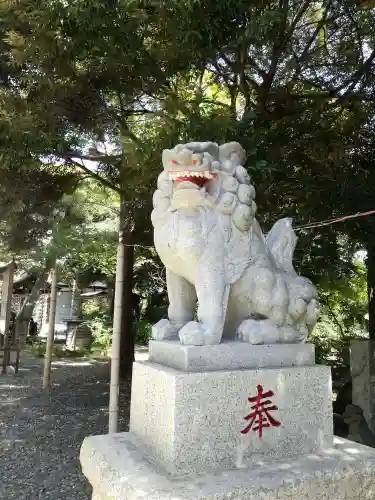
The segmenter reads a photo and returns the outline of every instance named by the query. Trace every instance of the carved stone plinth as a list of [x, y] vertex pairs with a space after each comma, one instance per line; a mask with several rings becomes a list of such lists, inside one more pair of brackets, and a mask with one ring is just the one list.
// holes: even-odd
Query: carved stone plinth
[[[307, 354], [304, 365], [278, 368], [212, 370], [213, 359], [202, 349], [201, 371], [182, 371], [151, 362], [135, 362], [133, 373], [130, 432], [86, 438], [81, 448], [81, 462], [83, 471], [93, 487], [93, 500], [125, 500], [129, 499], [166, 500], [294, 500], [373, 500], [375, 491], [375, 451], [342, 439], [333, 442], [331, 380], [329, 367], [313, 365]], [[268, 346], [257, 346], [259, 359], [267, 359]], [[197, 366], [189, 346], [186, 367]], [[310, 346], [304, 346], [306, 353], [312, 352]], [[256, 418], [249, 417], [256, 407]], [[158, 352], [152, 346], [153, 356]], [[260, 433], [260, 417], [263, 425]], [[265, 397], [256, 399], [262, 393]]]
[[[332, 444], [332, 413], [330, 369], [323, 366], [251, 370], [230, 370], [187, 373], [147, 362], [134, 363], [133, 374], [130, 431], [142, 444], [151, 458], [170, 474], [187, 474], [235, 468], [239, 461], [252, 464], [261, 459], [270, 458], [277, 459], [315, 452]], [[251, 430], [246, 436], [240, 433], [250, 423], [244, 419], [249, 414], [254, 403], [250, 404], [247, 398], [257, 395], [258, 384], [263, 387], [264, 393], [272, 389], [274, 396], [265, 398], [279, 409], [270, 413], [281, 425], [277, 427], [264, 428], [261, 440], [258, 432]]]
[[294, 459], [282, 460], [275, 462], [267, 460], [258, 465], [245, 469], [234, 469], [214, 474], [205, 474], [189, 477], [172, 477], [151, 462], [145, 454], [140, 443], [129, 433], [86, 437], [81, 450], [81, 461], [83, 472], [93, 486], [93, 500], [293, 500], [373, 500], [375, 496], [375, 450], [343, 439], [335, 439], [333, 446], [321, 452]]

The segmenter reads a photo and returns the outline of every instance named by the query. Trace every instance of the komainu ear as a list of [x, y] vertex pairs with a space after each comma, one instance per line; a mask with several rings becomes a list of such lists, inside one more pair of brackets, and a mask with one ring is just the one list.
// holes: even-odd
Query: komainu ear
[[185, 144], [185, 147], [197, 153], [203, 153], [205, 152], [209, 154], [215, 160], [219, 160], [219, 153], [220, 149], [217, 143], [209, 142], [193, 142]]
[[173, 150], [164, 149], [162, 153], [162, 162], [164, 169], [170, 168], [171, 164], [171, 162], [176, 152]]
[[231, 159], [232, 155], [237, 155], [238, 159], [238, 164], [243, 165], [246, 160], [246, 153], [243, 147], [239, 143], [235, 142], [232, 142], [221, 145], [219, 148], [219, 158], [221, 163], [226, 160]]

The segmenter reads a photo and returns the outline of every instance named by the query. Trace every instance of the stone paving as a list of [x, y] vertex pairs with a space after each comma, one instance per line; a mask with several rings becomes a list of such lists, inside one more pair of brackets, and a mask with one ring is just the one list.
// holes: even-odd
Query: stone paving
[[[0, 500], [32, 500], [37, 499], [52, 500], [91, 500], [91, 489], [80, 470], [79, 457], [79, 450], [85, 435], [102, 434], [107, 432], [109, 385], [109, 363], [89, 360], [64, 360], [53, 363], [52, 388], [46, 392], [41, 389], [43, 361], [26, 354], [21, 357], [21, 367], [18, 375], [11, 371], [5, 375], [0, 375]], [[125, 385], [121, 388], [120, 405], [120, 430], [127, 430], [129, 403], [129, 386]]]

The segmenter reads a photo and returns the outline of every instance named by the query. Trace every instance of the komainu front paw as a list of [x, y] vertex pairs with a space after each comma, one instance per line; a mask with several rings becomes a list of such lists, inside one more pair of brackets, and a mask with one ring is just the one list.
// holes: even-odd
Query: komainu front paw
[[257, 320], [249, 319], [243, 321], [240, 325], [237, 332], [237, 339], [255, 345], [266, 345], [281, 343], [301, 343], [305, 341], [305, 335], [295, 328], [287, 326], [280, 327], [266, 320]]
[[204, 331], [201, 324], [195, 321], [191, 321], [184, 326], [179, 332], [179, 337], [182, 344], [200, 346], [205, 344], [205, 338]]
[[174, 340], [178, 338], [178, 331], [179, 327], [173, 324], [167, 319], [162, 319], [158, 322], [152, 326], [152, 340]]

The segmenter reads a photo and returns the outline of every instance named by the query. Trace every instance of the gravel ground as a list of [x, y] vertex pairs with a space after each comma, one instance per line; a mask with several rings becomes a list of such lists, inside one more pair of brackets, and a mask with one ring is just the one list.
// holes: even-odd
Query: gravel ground
[[[52, 375], [53, 385], [49, 391], [42, 391], [41, 386], [42, 361], [25, 354], [21, 359], [21, 367], [18, 375], [10, 371], [5, 375], [0, 375], [0, 500], [32, 500], [37, 499], [52, 500], [91, 500], [91, 488], [80, 471], [79, 450], [83, 440], [87, 435], [107, 433], [109, 386], [109, 363], [81, 360], [54, 362]], [[120, 430], [127, 430], [129, 403], [129, 388], [125, 386], [121, 388], [120, 407]]]

